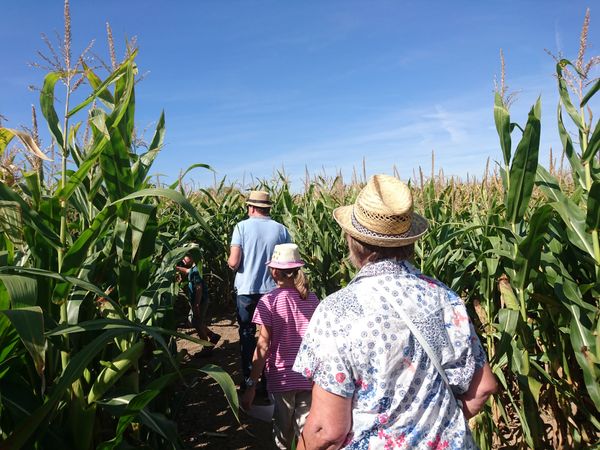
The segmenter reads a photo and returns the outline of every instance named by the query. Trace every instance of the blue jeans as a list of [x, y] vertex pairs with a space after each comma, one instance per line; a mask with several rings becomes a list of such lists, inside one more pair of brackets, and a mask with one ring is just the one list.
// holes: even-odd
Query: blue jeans
[[256, 325], [251, 322], [258, 302], [263, 294], [245, 294], [247, 295], [237, 294], [237, 319], [239, 327], [240, 344], [242, 371], [244, 380], [248, 378], [251, 372], [253, 355], [256, 347]]

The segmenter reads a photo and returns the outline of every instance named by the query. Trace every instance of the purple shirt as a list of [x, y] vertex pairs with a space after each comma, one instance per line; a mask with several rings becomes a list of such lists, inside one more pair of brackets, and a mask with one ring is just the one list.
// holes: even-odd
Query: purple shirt
[[262, 296], [257, 305], [253, 318], [254, 323], [271, 327], [271, 337], [270, 348], [266, 364], [267, 388], [269, 392], [282, 392], [294, 390], [308, 390], [312, 389], [312, 383], [300, 374], [292, 370], [293, 365], [308, 324], [319, 302], [315, 294], [311, 292], [306, 299], [302, 299], [295, 288], [278, 288]]

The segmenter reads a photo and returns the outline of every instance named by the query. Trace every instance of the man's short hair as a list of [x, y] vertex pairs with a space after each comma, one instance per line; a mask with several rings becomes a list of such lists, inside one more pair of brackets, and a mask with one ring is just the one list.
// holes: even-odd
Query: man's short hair
[[257, 210], [257, 212], [258, 212], [263, 215], [268, 215], [270, 212], [271, 207], [260, 207], [253, 205], [249, 205], [249, 207], [251, 206]]

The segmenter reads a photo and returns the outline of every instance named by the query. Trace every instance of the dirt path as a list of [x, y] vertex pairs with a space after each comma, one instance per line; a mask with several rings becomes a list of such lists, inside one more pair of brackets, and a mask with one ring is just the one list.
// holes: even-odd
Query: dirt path
[[[205, 375], [189, 379], [187, 390], [183, 385], [175, 394], [181, 399], [176, 417], [179, 433], [183, 440], [186, 448], [232, 450], [269, 449], [271, 440], [271, 424], [255, 419], [240, 411], [241, 426], [236, 420], [230, 409], [221, 389], [213, 379]], [[199, 345], [180, 339], [177, 343], [178, 350], [183, 349], [187, 350], [189, 356], [185, 359], [184, 367], [201, 367], [209, 363], [218, 365], [229, 373], [238, 387], [242, 379], [240, 372], [238, 328], [233, 313], [228, 313], [214, 319], [210, 327], [212, 331], [221, 335], [221, 339], [210, 357], [193, 356], [201, 350]], [[192, 334], [194, 329], [180, 329], [181, 333]]]

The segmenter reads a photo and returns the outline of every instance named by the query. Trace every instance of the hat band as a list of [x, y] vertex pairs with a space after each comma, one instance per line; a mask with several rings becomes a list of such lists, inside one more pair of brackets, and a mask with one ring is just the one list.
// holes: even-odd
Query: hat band
[[245, 202], [247, 203], [251, 203], [249, 202], [262, 204], [266, 206], [271, 206], [271, 202], [267, 200], [259, 200], [249, 199]]
[[405, 238], [411, 235], [411, 226], [406, 232], [399, 234], [385, 234], [373, 231], [365, 227], [359, 223], [353, 210], [351, 220], [352, 224], [356, 230], [363, 234], [373, 237], [384, 238]]

